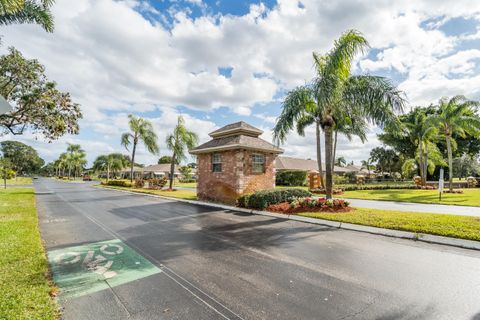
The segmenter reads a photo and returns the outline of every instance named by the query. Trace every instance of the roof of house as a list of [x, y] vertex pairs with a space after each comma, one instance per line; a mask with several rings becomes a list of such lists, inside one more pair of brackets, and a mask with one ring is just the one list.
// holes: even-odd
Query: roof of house
[[210, 133], [209, 135], [214, 138], [216, 137], [228, 135], [241, 134], [251, 135], [257, 137], [263, 133], [263, 131], [243, 121], [233, 123], [225, 126]]
[[[170, 172], [170, 168], [171, 164], [153, 164], [155, 165], [150, 165], [145, 167], [144, 170], [144, 172]], [[175, 164], [174, 169], [174, 173], [179, 173], [178, 170], [177, 166]]]
[[[140, 172], [144, 170], [144, 168], [143, 167], [135, 166], [134, 167], [134, 172]], [[120, 172], [125, 173], [123, 172], [129, 173], [131, 171], [130, 166], [127, 167], [119, 171]]]
[[[318, 165], [316, 160], [308, 159], [295, 158], [291, 157], [279, 156], [276, 160], [275, 168], [278, 170], [297, 170], [310, 171], [314, 171], [318, 172]], [[334, 173], [341, 173], [354, 172], [354, 170], [344, 167], [334, 166]]]
[[258, 137], [263, 131], [252, 126], [244, 122], [239, 122], [225, 126], [209, 134], [213, 139], [197, 147], [190, 150], [190, 154], [195, 154], [236, 149], [246, 149], [270, 152], [273, 153], [283, 153], [282, 149]]

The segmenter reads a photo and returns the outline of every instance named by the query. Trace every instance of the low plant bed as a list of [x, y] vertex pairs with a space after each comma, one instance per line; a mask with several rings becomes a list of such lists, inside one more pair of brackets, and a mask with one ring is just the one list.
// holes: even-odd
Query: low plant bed
[[284, 202], [277, 204], [270, 205], [265, 209], [268, 211], [280, 213], [291, 214], [295, 214], [306, 211], [313, 212], [349, 212], [353, 210], [353, 208], [349, 206], [349, 202], [341, 199], [328, 200], [324, 198], [311, 198], [307, 197], [305, 198], [299, 198], [294, 200], [290, 202]]
[[310, 197], [313, 195], [309, 192], [301, 189], [292, 188], [290, 189], [277, 189], [258, 191], [251, 194], [247, 194], [243, 195], [237, 199], [237, 205], [240, 207], [263, 210], [269, 206], [274, 204], [278, 204], [284, 202], [290, 202], [298, 198], [306, 197]]

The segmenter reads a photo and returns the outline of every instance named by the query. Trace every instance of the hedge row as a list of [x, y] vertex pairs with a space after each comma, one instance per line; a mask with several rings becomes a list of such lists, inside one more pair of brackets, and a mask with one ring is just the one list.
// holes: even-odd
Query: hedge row
[[131, 187], [132, 185], [130, 181], [120, 180], [110, 180], [107, 182], [103, 182], [100, 184], [114, 186], [127, 187]]
[[252, 194], [247, 194], [240, 197], [237, 201], [238, 206], [247, 208], [258, 209], [262, 210], [273, 204], [277, 204], [283, 202], [288, 202], [292, 201], [297, 198], [313, 196], [310, 192], [302, 189], [293, 189], [279, 189], [259, 191]]
[[408, 185], [404, 184], [388, 184], [384, 185], [378, 184], [368, 184], [364, 185], [350, 185], [340, 186], [342, 185], [336, 186], [339, 188], [344, 190], [345, 191], [366, 190], [378, 190], [397, 189], [415, 189], [419, 188], [417, 186], [412, 184]]
[[287, 170], [283, 171], [280, 171], [276, 172], [276, 185], [287, 186], [302, 186], [306, 184], [307, 175], [307, 171], [295, 170]]

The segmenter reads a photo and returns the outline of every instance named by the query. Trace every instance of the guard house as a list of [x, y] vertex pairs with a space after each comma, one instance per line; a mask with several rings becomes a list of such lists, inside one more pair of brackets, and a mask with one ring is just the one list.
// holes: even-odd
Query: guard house
[[211, 140], [191, 150], [190, 153], [197, 156], [197, 172], [198, 176], [197, 193], [199, 199], [230, 203], [234, 203], [241, 194], [267, 189], [275, 188], [275, 159], [283, 150], [258, 137], [264, 132], [242, 121], [227, 125], [210, 133]]

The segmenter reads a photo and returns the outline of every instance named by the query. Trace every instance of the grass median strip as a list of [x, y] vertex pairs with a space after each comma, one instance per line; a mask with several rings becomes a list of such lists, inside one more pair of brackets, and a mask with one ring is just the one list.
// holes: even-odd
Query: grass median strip
[[480, 241], [480, 217], [474, 217], [438, 214], [407, 212], [358, 208], [354, 211], [341, 213], [311, 212], [299, 213], [298, 215], [302, 216], [342, 222], [370, 226], [398, 230], [437, 235], [472, 240]]
[[480, 206], [480, 189], [476, 188], [474, 189], [463, 189], [463, 194], [451, 194], [447, 193], [442, 195], [442, 199], [440, 202], [438, 190], [428, 190], [406, 189], [396, 190], [398, 189], [378, 190], [365, 190], [347, 191], [339, 197], [344, 198], [350, 198], [370, 200], [381, 200], [405, 202], [452, 205], [475, 206]]
[[119, 190], [123, 190], [140, 193], [157, 195], [162, 196], [190, 200], [197, 200], [196, 191], [190, 190], [177, 190], [173, 191], [159, 190], [144, 189], [140, 188], [125, 187], [115, 186], [101, 185], [101, 187], [115, 189]]
[[[30, 177], [15, 177], [17, 178], [7, 179], [6, 181], [7, 185], [25, 185], [32, 184], [32, 178]], [[3, 180], [1, 180], [0, 183], [3, 184]]]
[[47, 278], [48, 266], [38, 227], [38, 218], [34, 203], [34, 190], [29, 188], [13, 188], [0, 191], [0, 314], [0, 318], [5, 319], [54, 319], [58, 317], [57, 308], [50, 294], [54, 289], [51, 282]]

